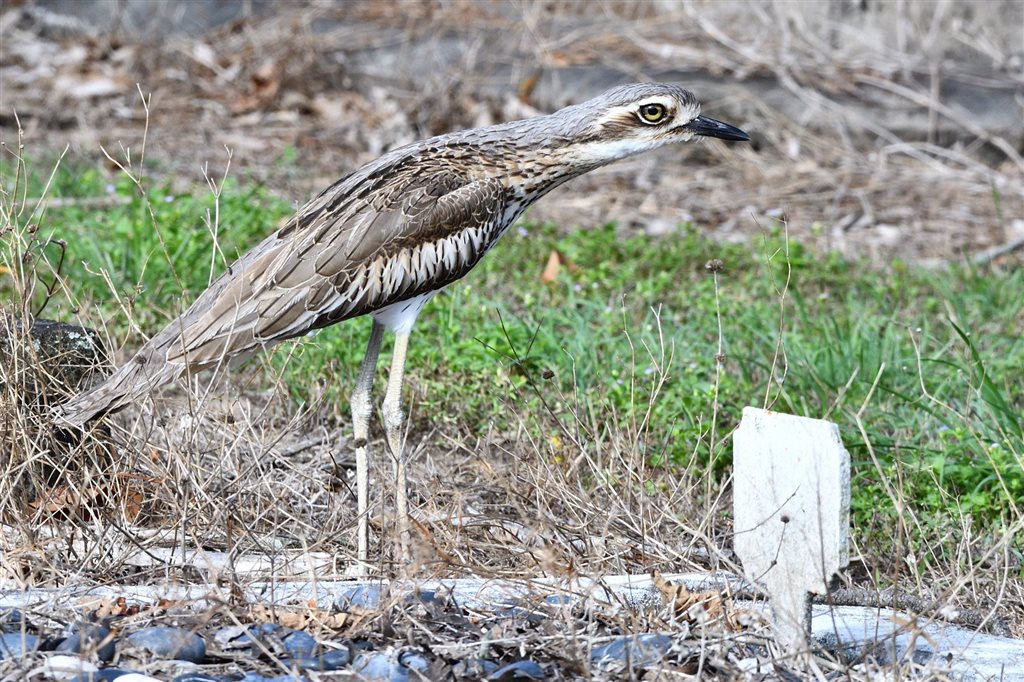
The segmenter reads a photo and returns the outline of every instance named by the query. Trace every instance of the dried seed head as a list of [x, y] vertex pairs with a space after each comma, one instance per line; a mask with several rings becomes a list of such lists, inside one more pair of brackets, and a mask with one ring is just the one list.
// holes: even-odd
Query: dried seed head
[[720, 272], [724, 270], [724, 262], [720, 259], [713, 259], [708, 261], [705, 265], [706, 270], [712, 273], [716, 273]]

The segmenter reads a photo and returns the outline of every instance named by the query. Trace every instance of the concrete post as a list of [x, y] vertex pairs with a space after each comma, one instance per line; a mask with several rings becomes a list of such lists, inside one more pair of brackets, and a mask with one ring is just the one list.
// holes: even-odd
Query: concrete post
[[767, 587], [778, 640], [790, 653], [806, 649], [810, 622], [810, 594], [824, 594], [833, 575], [848, 564], [848, 538], [850, 491], [850, 460], [834, 423], [747, 407], [734, 438], [734, 547], [748, 578]]

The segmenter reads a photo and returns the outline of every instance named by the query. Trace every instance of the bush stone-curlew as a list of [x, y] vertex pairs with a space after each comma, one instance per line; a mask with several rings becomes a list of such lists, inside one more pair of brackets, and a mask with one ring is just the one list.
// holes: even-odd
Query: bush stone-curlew
[[236, 261], [178, 318], [153, 337], [125, 364], [99, 385], [58, 408], [59, 420], [77, 425], [136, 400], [157, 386], [197, 371], [213, 368], [226, 360], [248, 357], [266, 346], [358, 316], [373, 316], [369, 342], [351, 401], [357, 467], [358, 559], [362, 567], [368, 559], [368, 430], [372, 413], [371, 388], [384, 330], [395, 333], [394, 351], [382, 411], [387, 443], [393, 456], [400, 555], [409, 559], [409, 536], [401, 396], [408, 340], [419, 312], [436, 293], [468, 273], [529, 205], [563, 182], [622, 158], [668, 144], [703, 136], [740, 141], [750, 139], [742, 130], [701, 115], [693, 93], [669, 84], [640, 83], [617, 87], [593, 99], [544, 116], [443, 135], [395, 149], [335, 183], [299, 210], [289, 222]]

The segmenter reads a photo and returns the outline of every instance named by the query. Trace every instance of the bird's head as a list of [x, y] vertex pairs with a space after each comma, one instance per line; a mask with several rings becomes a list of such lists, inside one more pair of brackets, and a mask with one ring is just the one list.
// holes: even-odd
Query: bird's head
[[741, 141], [749, 140], [749, 136], [740, 129], [700, 114], [700, 107], [694, 93], [674, 85], [654, 83], [637, 83], [614, 88], [591, 100], [556, 112], [553, 116], [562, 116], [574, 129], [569, 138], [573, 153], [583, 163], [603, 164], [667, 144], [692, 140], [696, 137], [716, 137], [724, 140]]

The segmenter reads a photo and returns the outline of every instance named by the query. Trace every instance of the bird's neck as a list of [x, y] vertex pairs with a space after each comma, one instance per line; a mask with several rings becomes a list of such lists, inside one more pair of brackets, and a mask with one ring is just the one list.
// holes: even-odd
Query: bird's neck
[[570, 149], [567, 142], [550, 138], [543, 143], [527, 147], [507, 145], [496, 146], [490, 145], [480, 155], [480, 162], [474, 166], [474, 174], [479, 174], [482, 179], [496, 179], [519, 195], [531, 201], [535, 200], [567, 181], [592, 170], [603, 164], [594, 160], [581, 158]]

